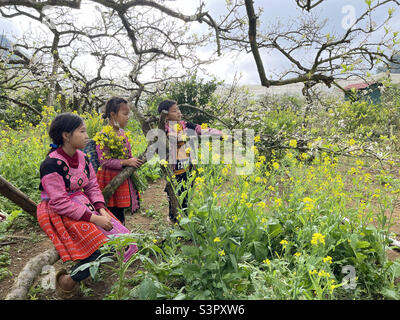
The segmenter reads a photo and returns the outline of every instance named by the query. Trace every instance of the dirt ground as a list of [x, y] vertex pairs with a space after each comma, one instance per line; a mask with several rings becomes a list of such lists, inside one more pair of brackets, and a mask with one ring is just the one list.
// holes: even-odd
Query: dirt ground
[[[7, 268], [9, 275], [0, 280], [0, 300], [4, 300], [13, 285], [15, 280], [20, 272], [28, 261], [35, 256], [49, 249], [53, 248], [53, 244], [40, 227], [35, 224], [13, 233], [11, 237], [0, 243], [0, 256], [5, 248], [5, 242], [8, 242], [7, 246], [9, 246], [8, 252], [10, 257], [10, 264]], [[168, 221], [168, 202], [164, 191], [165, 181], [161, 179], [151, 184], [148, 189], [141, 194], [141, 206], [140, 210], [133, 214], [126, 214], [126, 227], [133, 232], [139, 232], [144, 231], [156, 234], [162, 228], [167, 228], [172, 226]], [[102, 300], [104, 296], [110, 292], [111, 285], [115, 282], [116, 276], [112, 274], [107, 270], [104, 270], [102, 279], [94, 281], [90, 277], [83, 281], [84, 290], [84, 294], [81, 299], [86, 300]], [[27, 298], [29, 299], [50, 300], [58, 300], [53, 289], [43, 290], [41, 285], [46, 275], [44, 274], [36, 280]], [[54, 265], [54, 271], [66, 266], [67, 270], [72, 264], [63, 262], [59, 260]], [[138, 268], [133, 263], [132, 272]]]

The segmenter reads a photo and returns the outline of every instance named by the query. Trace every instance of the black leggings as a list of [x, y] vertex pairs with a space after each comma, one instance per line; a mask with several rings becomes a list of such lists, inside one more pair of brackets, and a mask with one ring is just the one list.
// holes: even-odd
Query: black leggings
[[[97, 259], [100, 255], [101, 254], [99, 250], [96, 250], [92, 255], [80, 261], [72, 267], [71, 272], [71, 273], [80, 266], [86, 263], [91, 262]], [[74, 280], [74, 281], [79, 282], [89, 277], [90, 275], [90, 273], [89, 268], [86, 268], [85, 270], [79, 271], [75, 274], [70, 277]]]
[[[175, 216], [174, 215], [172, 208], [171, 200], [168, 194], [168, 192], [167, 194], [167, 198], [169, 202], [169, 216], [171, 220], [175, 222], [177, 221]], [[184, 181], [187, 183], [188, 179], [187, 172], [182, 173], [184, 174], [176, 175], [176, 179], [177, 183], [181, 183], [179, 182]], [[188, 206], [188, 195], [187, 193], [183, 200], [181, 207], [183, 211], [184, 215], [185, 214]], [[188, 186], [187, 185], [185, 189], [182, 185], [176, 190], [177, 196], [180, 196], [186, 189], [187, 191]], [[167, 192], [167, 187], [167, 185], [164, 190], [164, 192]]]
[[121, 223], [124, 224], [125, 221], [124, 208], [114, 207], [108, 207], [108, 208]]

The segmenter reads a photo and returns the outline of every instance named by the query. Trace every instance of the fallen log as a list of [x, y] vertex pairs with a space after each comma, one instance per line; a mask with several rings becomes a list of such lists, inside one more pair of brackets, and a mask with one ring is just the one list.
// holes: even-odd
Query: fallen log
[[5, 300], [21, 300], [25, 299], [38, 274], [41, 274], [42, 268], [46, 265], [52, 265], [59, 260], [59, 255], [55, 248], [52, 248], [30, 259], [18, 276], [13, 285], [10, 292], [6, 296]]
[[0, 177], [0, 194], [2, 195], [14, 203], [28, 213], [35, 217], [36, 217], [36, 203], [30, 199], [27, 195], [22, 192], [1, 176]]
[[10, 241], [6, 242], [0, 242], [0, 246], [4, 246], [17, 243], [16, 241]]

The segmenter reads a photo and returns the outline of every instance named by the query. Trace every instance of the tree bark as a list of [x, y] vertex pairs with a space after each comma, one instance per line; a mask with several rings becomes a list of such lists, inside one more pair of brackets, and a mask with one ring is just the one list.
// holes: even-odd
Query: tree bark
[[21, 300], [25, 299], [33, 283], [42, 270], [45, 265], [52, 265], [59, 260], [59, 256], [56, 249], [52, 248], [30, 259], [18, 276], [13, 285], [10, 292], [6, 296], [5, 300]]
[[248, 17], [249, 21], [249, 27], [248, 31], [249, 41], [251, 48], [252, 53], [255, 61], [262, 86], [269, 87], [270, 83], [266, 76], [265, 71], [260, 53], [258, 48], [257, 41], [257, 17], [255, 13], [253, 0], [245, 0], [245, 4]]
[[36, 217], [36, 203], [32, 201], [29, 197], [14, 186], [6, 180], [1, 176], [0, 177], [0, 194], [4, 196], [14, 203], [33, 216]]

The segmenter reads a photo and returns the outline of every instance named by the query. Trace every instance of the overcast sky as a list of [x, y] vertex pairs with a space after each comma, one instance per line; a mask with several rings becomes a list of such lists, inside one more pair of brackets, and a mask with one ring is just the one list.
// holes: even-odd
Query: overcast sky
[[[313, 10], [313, 14], [322, 19], [327, 19], [326, 32], [339, 34], [345, 31], [344, 26], [351, 21], [352, 15], [358, 16], [365, 10], [366, 6], [364, 0], [328, 0]], [[259, 80], [255, 64], [252, 55], [225, 54], [219, 61], [214, 63], [208, 67], [208, 70], [215, 75], [220, 80], [224, 80], [228, 83], [232, 81], [235, 75], [241, 74], [241, 83], [246, 84], [259, 84]], [[298, 9], [294, 0], [255, 0], [255, 7], [263, 7], [263, 13], [260, 20], [262, 29], [267, 29], [269, 25], [279, 22], [284, 25], [299, 18], [301, 14], [308, 14]], [[289, 67], [286, 60], [282, 56], [277, 53], [263, 54], [264, 65], [267, 71], [268, 76], [272, 76], [273, 72], [278, 73]], [[174, 9], [177, 8], [183, 13], [188, 14], [194, 14], [200, 0], [165, 0], [164, 4]], [[21, 20], [6, 21], [5, 19], [0, 19], [0, 27], [2, 31], [8, 34], [12, 31], [18, 35], [22, 34], [25, 28], [29, 28], [26, 19], [21, 23]], [[210, 12], [212, 16], [219, 16], [224, 12], [225, 0], [206, 0], [206, 9]], [[392, 26], [394, 30], [400, 30], [400, 9], [396, 9], [394, 16]], [[387, 11], [390, 6], [386, 6], [375, 15], [376, 22], [382, 21], [387, 15]], [[194, 23], [192, 30], [200, 32], [207, 25]], [[210, 47], [197, 53], [205, 57], [210, 54]], [[83, 9], [79, 12], [90, 20], [91, 12]]]

